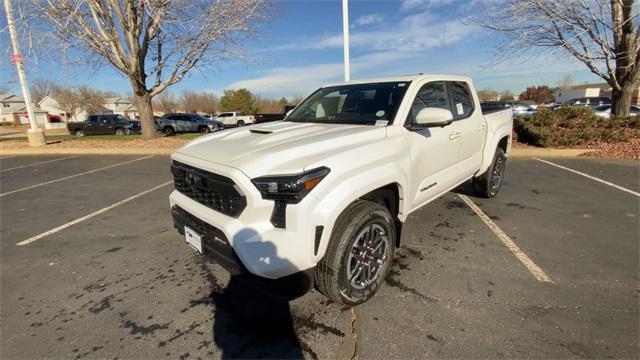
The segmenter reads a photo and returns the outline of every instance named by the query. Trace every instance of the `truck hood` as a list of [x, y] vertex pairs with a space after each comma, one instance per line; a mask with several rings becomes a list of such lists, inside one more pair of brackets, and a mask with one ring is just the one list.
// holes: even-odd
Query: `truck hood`
[[368, 144], [386, 138], [386, 128], [367, 125], [352, 125], [280, 122], [275, 122], [226, 130], [199, 138], [178, 149], [178, 153], [215, 163], [233, 167], [241, 171], [251, 178], [268, 175], [300, 173], [309, 165], [329, 166], [332, 164], [315, 164], [320, 160], [364, 144]]

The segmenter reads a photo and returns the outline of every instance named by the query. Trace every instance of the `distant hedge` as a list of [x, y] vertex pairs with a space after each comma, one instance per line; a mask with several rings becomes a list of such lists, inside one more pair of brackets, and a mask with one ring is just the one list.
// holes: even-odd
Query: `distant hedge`
[[554, 111], [543, 110], [526, 117], [515, 117], [514, 122], [514, 128], [519, 142], [542, 147], [566, 147], [604, 142], [608, 143], [627, 142], [631, 138], [640, 137], [640, 121], [639, 117], [615, 118], [608, 119], [596, 116], [589, 108], [579, 107], [562, 107]]

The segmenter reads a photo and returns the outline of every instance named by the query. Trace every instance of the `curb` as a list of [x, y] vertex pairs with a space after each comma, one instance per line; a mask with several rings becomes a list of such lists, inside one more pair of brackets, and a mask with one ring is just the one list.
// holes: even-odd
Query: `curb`
[[509, 157], [577, 157], [584, 154], [595, 151], [597, 150], [592, 149], [566, 149], [544, 148], [522, 147], [524, 148], [512, 148], [509, 154]]
[[[12, 149], [0, 150], [0, 155], [170, 155], [178, 148], [141, 148], [137, 149], [109, 148], [24, 148], [20, 149]], [[583, 154], [594, 151], [593, 149], [576, 149], [528, 148], [512, 148], [509, 154], [510, 157], [577, 157]]]

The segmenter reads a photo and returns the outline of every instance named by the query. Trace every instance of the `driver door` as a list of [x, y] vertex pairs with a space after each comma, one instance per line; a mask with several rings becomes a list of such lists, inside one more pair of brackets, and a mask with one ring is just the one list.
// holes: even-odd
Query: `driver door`
[[[436, 196], [456, 185], [458, 181], [457, 163], [461, 144], [458, 122], [454, 121], [445, 127], [432, 127], [416, 130], [408, 130], [408, 144], [411, 163], [411, 187], [416, 192], [412, 202], [412, 209], [422, 206]], [[405, 124], [408, 129], [413, 122], [414, 124], [417, 113], [422, 109], [432, 107], [450, 110], [450, 98], [444, 81], [435, 81], [424, 84], [419, 90], [413, 102]]]

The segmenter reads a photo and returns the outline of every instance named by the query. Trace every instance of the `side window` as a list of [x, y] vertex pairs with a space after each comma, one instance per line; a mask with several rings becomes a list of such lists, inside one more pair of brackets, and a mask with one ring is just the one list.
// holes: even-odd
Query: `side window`
[[475, 104], [467, 83], [458, 81], [454, 82], [448, 82], [452, 113], [455, 120], [467, 118], [473, 113]]
[[417, 115], [420, 110], [431, 107], [449, 110], [450, 109], [444, 81], [437, 81], [435, 82], [430, 82], [422, 86], [419, 90], [411, 106], [410, 112], [408, 116], [408, 123], [414, 123]]
[[99, 122], [99, 120], [97, 116], [89, 116], [89, 118], [88, 119], [91, 124], [98, 124]]

